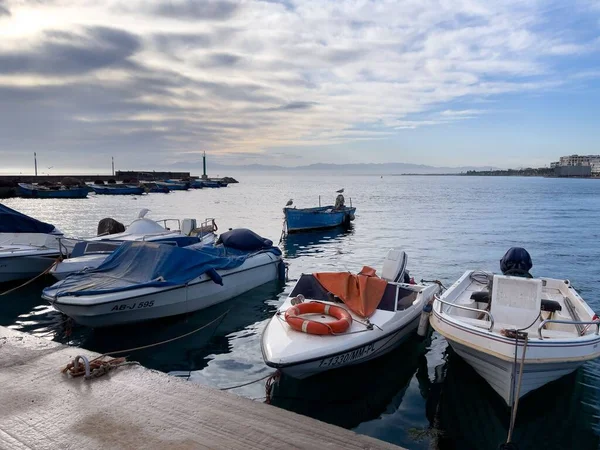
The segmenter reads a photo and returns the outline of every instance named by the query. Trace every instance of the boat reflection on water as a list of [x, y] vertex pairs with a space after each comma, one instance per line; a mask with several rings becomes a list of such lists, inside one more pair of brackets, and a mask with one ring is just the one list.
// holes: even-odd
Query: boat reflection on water
[[343, 238], [354, 233], [353, 225], [347, 225], [325, 230], [312, 231], [289, 234], [283, 238], [283, 244], [284, 256], [287, 258], [296, 258], [302, 256], [327, 252], [326, 244], [333, 244], [341, 242]]
[[[432, 448], [443, 450], [458, 449], [495, 450], [506, 441], [509, 427], [510, 411], [504, 402], [476, 372], [449, 348], [447, 364], [435, 370], [436, 378], [430, 387], [427, 403], [427, 414], [432, 430]], [[598, 389], [587, 379], [589, 375], [584, 368], [530, 393], [520, 401], [512, 442], [517, 450], [540, 449], [598, 449], [600, 439], [594, 430], [598, 428]]]
[[390, 408], [397, 409], [401, 404], [405, 391], [416, 372], [421, 372], [427, 377], [427, 363], [425, 355], [428, 340], [421, 340], [414, 334], [395, 350], [370, 362], [342, 369], [333, 370], [300, 380], [282, 374], [278, 382], [273, 387], [270, 404], [304, 415], [345, 428], [354, 428], [363, 422], [377, 418], [381, 413]]
[[[52, 285], [55, 281], [51, 276], [47, 275], [22, 286], [23, 280], [1, 284], [0, 292], [8, 292], [7, 294], [1, 297], [0, 306], [0, 326], [6, 326], [12, 329], [29, 333], [39, 336], [47, 334], [64, 322], [66, 318], [59, 312], [53, 309], [46, 301], [41, 298], [40, 294], [43, 288]], [[12, 292], [9, 292], [10, 289], [16, 289]]]
[[[94, 329], [76, 325], [70, 338], [71, 344], [100, 353], [111, 352], [144, 346], [176, 338], [187, 333], [193, 333], [188, 336], [162, 345], [127, 353], [128, 359], [140, 362], [143, 366], [166, 372], [184, 371], [187, 375], [190, 371], [203, 369], [208, 363], [207, 356], [213, 354], [230, 353], [227, 335], [244, 329], [248, 326], [271, 317], [276, 308], [268, 303], [275, 303], [285, 284], [277, 280], [256, 288], [231, 300], [200, 311], [184, 315], [138, 323], [133, 326], [122, 326]], [[194, 332], [204, 326], [207, 328]]]

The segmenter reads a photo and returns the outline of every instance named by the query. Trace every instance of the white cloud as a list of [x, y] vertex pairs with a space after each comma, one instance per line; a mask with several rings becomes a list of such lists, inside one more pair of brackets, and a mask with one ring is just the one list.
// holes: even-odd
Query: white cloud
[[[554, 67], [559, 57], [596, 51], [597, 41], [577, 40], [564, 29], [553, 29], [553, 10], [548, 2], [510, 0], [497, 3], [484, 0], [378, 0], [303, 1], [213, 0], [207, 3], [190, 0], [148, 1], [57, 0], [46, 2], [19, 0], [5, 3], [8, 13], [0, 16], [0, 89], [35, 88], [45, 99], [24, 93], [33, 110], [40, 112], [38, 140], [17, 129], [0, 138], [0, 148], [14, 146], [33, 150], [51, 140], [57, 148], [99, 150], [109, 145], [133, 155], [150, 146], [174, 154], [210, 148], [231, 152], [257, 152], [274, 147], [333, 143], [382, 138], [403, 129], [434, 125], [462, 119], [474, 119], [485, 111], [468, 108], [452, 110], [452, 102], [479, 102], [499, 94], [549, 90], [577, 76], [560, 76]], [[44, 122], [44, 113], [68, 132], [59, 133]], [[51, 97], [61, 85], [73, 98]], [[128, 32], [131, 36], [103, 30], [107, 27]], [[600, 14], [583, 2], [587, 14]], [[11, 115], [0, 106], [0, 117]], [[384, 128], [360, 130], [374, 124]]]

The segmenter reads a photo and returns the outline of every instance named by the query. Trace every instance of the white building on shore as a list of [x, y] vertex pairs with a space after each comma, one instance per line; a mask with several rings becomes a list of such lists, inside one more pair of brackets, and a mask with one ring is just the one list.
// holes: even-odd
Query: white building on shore
[[600, 175], [600, 155], [575, 155], [561, 156], [559, 162], [555, 162], [551, 164], [551, 167], [580, 166], [590, 166], [592, 175], [596, 176]]

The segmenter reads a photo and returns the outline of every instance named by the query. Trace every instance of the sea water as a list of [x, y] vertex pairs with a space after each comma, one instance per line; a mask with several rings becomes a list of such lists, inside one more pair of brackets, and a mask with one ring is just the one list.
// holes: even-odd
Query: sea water
[[[533, 258], [532, 274], [569, 280], [595, 311], [600, 311], [600, 180], [453, 176], [397, 176], [311, 175], [292, 173], [288, 175], [233, 174], [241, 181], [226, 188], [119, 197], [89, 195], [88, 199], [3, 199], [5, 205], [59, 227], [67, 236], [94, 236], [99, 219], [112, 217], [128, 225], [142, 208], [149, 208], [150, 219], [216, 218], [220, 231], [243, 226], [279, 243], [283, 221], [282, 209], [290, 198], [298, 208], [332, 204], [338, 189], [344, 188], [346, 203], [357, 207], [356, 219], [351, 229], [291, 235], [280, 243], [290, 269], [288, 283], [272, 282], [223, 304], [190, 315], [115, 328], [94, 330], [72, 324], [40, 298], [42, 288], [53, 281], [46, 277], [0, 300], [0, 325], [102, 353], [164, 341], [203, 327], [229, 310], [225, 318], [184, 339], [128, 355], [148, 367], [219, 388], [226, 388], [264, 377], [273, 371], [263, 363], [260, 347], [261, 331], [300, 274], [317, 271], [360, 270], [364, 264], [379, 269], [389, 247], [399, 247], [408, 253], [408, 267], [414, 279], [438, 279], [449, 286], [468, 269], [499, 270], [499, 260], [510, 246], [524, 246]], [[495, 449], [507, 438], [509, 411], [494, 391], [449, 348], [445, 340], [435, 333], [426, 340], [411, 338], [397, 350], [373, 362], [350, 369], [334, 371], [301, 381], [283, 377], [272, 393], [273, 404], [412, 449]], [[514, 440], [521, 449], [598, 449], [599, 382], [600, 362], [589, 362], [581, 370], [527, 396], [520, 404]], [[264, 380], [231, 391], [259, 401], [266, 399]]]

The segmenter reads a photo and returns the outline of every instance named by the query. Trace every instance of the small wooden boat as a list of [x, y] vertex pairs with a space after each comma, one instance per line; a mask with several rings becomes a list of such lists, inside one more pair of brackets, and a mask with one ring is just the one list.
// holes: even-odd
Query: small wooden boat
[[203, 187], [208, 188], [218, 188], [222, 187], [220, 183], [219, 182], [214, 180], [210, 180], [206, 179], [207, 180], [202, 180], [202, 183]]
[[148, 193], [169, 193], [170, 191], [168, 187], [164, 186], [160, 186], [157, 184], [153, 182], [147, 182], [143, 183], [143, 185], [146, 189]]
[[[347, 272], [319, 274], [303, 274], [289, 296], [279, 308], [264, 330], [261, 341], [263, 359], [268, 366], [278, 369], [290, 376], [301, 379], [322, 372], [366, 362], [385, 354], [395, 348], [411, 333], [416, 330], [424, 306], [431, 301], [440, 288], [437, 284], [427, 285], [412, 284], [406, 269], [406, 254], [396, 249], [388, 251], [381, 278], [374, 276], [374, 271], [366, 272], [364, 267], [360, 274], [353, 276]], [[349, 286], [360, 286], [358, 295], [351, 296]], [[341, 279], [339, 283], [334, 282], [336, 278]]]
[[532, 265], [529, 254], [522, 248], [514, 248], [509, 250], [501, 261], [502, 276], [480, 271], [468, 271], [434, 302], [430, 321], [433, 328], [446, 338], [456, 353], [471, 365], [510, 406], [520, 397], [579, 368], [584, 362], [600, 357], [600, 320], [568, 281], [548, 278], [529, 278]]
[[187, 191], [190, 187], [190, 183], [183, 181], [176, 181], [169, 180], [165, 181], [158, 181], [156, 182], [157, 186], [162, 186], [167, 188], [171, 191]]
[[88, 189], [84, 186], [63, 186], [59, 185], [53, 186], [46, 186], [23, 183], [19, 183], [18, 186], [20, 196], [28, 198], [86, 198], [88, 194]]
[[145, 188], [141, 186], [113, 184], [114, 185], [95, 185], [95, 184], [91, 186], [94, 192], [98, 195], [140, 195], [145, 193]]
[[334, 206], [321, 206], [323, 207], [305, 208], [300, 209], [288, 207], [284, 208], [285, 220], [286, 229], [288, 233], [338, 227], [338, 226], [347, 225], [354, 219], [356, 208], [350, 207], [334, 208]]

